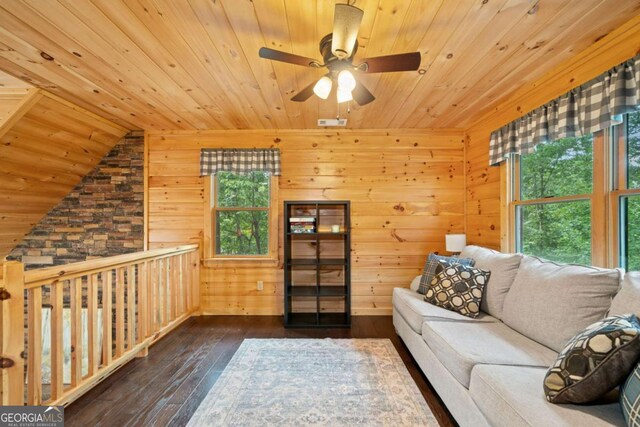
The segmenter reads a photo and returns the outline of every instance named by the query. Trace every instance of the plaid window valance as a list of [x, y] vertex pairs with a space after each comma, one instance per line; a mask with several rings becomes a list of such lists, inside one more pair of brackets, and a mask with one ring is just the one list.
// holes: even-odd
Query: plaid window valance
[[535, 151], [536, 145], [561, 138], [587, 135], [616, 124], [621, 123], [623, 114], [635, 111], [640, 102], [640, 55], [639, 55], [611, 69], [599, 77], [536, 109], [522, 117], [493, 132], [490, 139], [490, 165], [498, 165], [512, 154], [527, 154]]
[[256, 171], [268, 172], [274, 175], [281, 175], [280, 149], [202, 149], [200, 160], [200, 176], [215, 175], [219, 171], [226, 171], [241, 174], [245, 174]]

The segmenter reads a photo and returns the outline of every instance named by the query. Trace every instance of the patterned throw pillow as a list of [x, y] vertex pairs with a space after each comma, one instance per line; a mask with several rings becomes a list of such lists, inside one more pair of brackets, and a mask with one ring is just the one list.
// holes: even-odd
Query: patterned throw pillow
[[620, 401], [623, 413], [627, 426], [632, 427], [640, 427], [640, 363], [638, 363], [626, 381], [621, 390]]
[[560, 354], [545, 376], [544, 389], [547, 400], [553, 403], [586, 403], [594, 400], [607, 393], [622, 383], [636, 363], [640, 355], [640, 323], [634, 314], [609, 317], [591, 325], [570, 340]]
[[460, 264], [450, 263], [446, 261], [439, 261], [437, 268], [438, 273], [432, 280], [430, 285], [425, 295], [425, 301], [449, 310], [457, 312], [467, 317], [476, 318], [480, 313], [481, 300], [485, 286], [489, 279], [491, 272]]
[[436, 270], [438, 265], [438, 261], [441, 260], [470, 266], [474, 266], [475, 261], [473, 259], [467, 258], [448, 257], [434, 254], [435, 253], [430, 253], [427, 258], [423, 271], [418, 290], [418, 293], [425, 295], [432, 281], [436, 274]]

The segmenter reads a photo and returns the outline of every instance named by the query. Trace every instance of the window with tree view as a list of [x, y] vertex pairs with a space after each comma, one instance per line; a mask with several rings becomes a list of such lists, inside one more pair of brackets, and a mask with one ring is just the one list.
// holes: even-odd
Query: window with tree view
[[270, 242], [270, 233], [271, 179], [271, 175], [264, 172], [251, 172], [247, 174], [238, 174], [230, 172], [218, 172], [213, 179], [214, 185], [212, 214], [215, 233], [215, 256], [265, 256], [269, 254]]
[[620, 232], [619, 239], [620, 265], [630, 271], [640, 270], [640, 112], [628, 114], [620, 130], [622, 137], [619, 141], [619, 162], [622, 166], [618, 173], [619, 213]]
[[516, 167], [520, 172], [515, 174], [514, 190], [516, 229], [516, 249], [522, 252], [558, 261], [587, 264], [591, 264], [591, 195], [593, 191], [593, 136], [588, 136], [559, 139], [551, 143], [538, 145], [534, 153], [521, 156]]

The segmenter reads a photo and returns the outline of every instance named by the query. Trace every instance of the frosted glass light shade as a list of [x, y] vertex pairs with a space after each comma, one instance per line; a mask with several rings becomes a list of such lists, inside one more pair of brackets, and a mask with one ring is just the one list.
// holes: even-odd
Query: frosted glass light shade
[[359, 29], [363, 16], [363, 10], [347, 4], [336, 4], [334, 15], [334, 24], [332, 38], [332, 52], [337, 58], [342, 59], [351, 57], [357, 37]]
[[348, 70], [342, 70], [338, 75], [338, 86], [339, 90], [344, 90], [350, 92], [354, 90], [356, 86], [356, 82], [355, 78], [352, 73]]
[[313, 91], [319, 98], [323, 99], [327, 99], [331, 91], [332, 85], [332, 81], [329, 77], [325, 76], [318, 80], [313, 89]]
[[351, 90], [345, 90], [339, 87], [337, 93], [337, 102], [340, 103], [350, 101], [353, 99]]
[[461, 252], [465, 248], [466, 244], [466, 234], [448, 234], [445, 236], [446, 242], [446, 250], [449, 252]]

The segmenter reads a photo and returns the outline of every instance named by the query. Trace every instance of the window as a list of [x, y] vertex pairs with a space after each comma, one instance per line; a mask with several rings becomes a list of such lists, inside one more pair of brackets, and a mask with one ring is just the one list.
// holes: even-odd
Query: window
[[514, 190], [515, 221], [517, 225], [516, 240], [516, 249], [522, 252], [564, 262], [591, 263], [591, 199], [593, 191], [593, 136], [575, 138], [564, 138], [549, 144], [540, 144], [534, 153], [522, 156], [517, 166], [519, 170], [518, 178]]
[[229, 172], [219, 172], [214, 176], [206, 179], [211, 190], [209, 203], [207, 203], [209, 225], [210, 244], [206, 244], [209, 250], [206, 258], [216, 258], [220, 260], [231, 259], [275, 259], [277, 248], [277, 181], [269, 173], [261, 172], [251, 172], [247, 174], [240, 174]]
[[615, 128], [614, 135], [617, 142], [614, 153], [617, 160], [617, 167], [614, 177], [614, 205], [617, 209], [618, 226], [617, 239], [618, 264], [629, 271], [640, 270], [640, 112], [627, 115], [623, 123]]
[[625, 115], [623, 123], [590, 136], [560, 139], [551, 143], [538, 145], [535, 153], [511, 158], [508, 165], [510, 176], [507, 195], [508, 199], [511, 249], [561, 262], [568, 262], [613, 267], [620, 266], [629, 271], [640, 270], [640, 112]]

